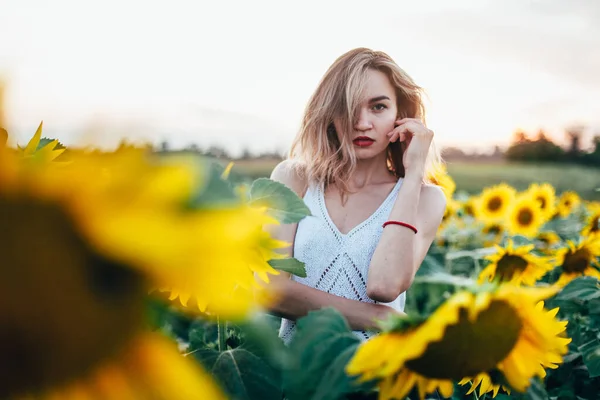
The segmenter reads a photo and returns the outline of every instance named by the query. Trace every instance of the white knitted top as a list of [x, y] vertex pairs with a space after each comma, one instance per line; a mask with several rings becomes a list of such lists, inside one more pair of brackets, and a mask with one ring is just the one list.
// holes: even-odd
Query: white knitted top
[[[310, 186], [303, 199], [313, 215], [304, 218], [298, 224], [293, 251], [294, 257], [305, 263], [307, 278], [291, 277], [296, 281], [332, 294], [360, 301], [374, 303], [367, 295], [366, 281], [370, 262], [383, 230], [382, 225], [388, 218], [402, 182], [401, 177], [388, 196], [373, 214], [346, 234], [342, 234], [332, 221], [326, 209], [322, 186]], [[279, 336], [288, 344], [291, 339], [295, 328], [295, 322], [284, 318], [280, 328]], [[392, 303], [384, 303], [400, 311], [404, 310], [406, 294], [401, 293]], [[374, 332], [353, 331], [362, 341], [374, 336]]]

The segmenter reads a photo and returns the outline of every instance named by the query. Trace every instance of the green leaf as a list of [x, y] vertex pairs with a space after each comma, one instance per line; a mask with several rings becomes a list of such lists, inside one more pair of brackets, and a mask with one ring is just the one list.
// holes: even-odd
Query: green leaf
[[305, 277], [307, 276], [304, 263], [295, 258], [291, 257], [290, 258], [278, 259], [272, 259], [268, 261], [268, 264], [275, 269], [281, 271], [288, 272], [294, 275], [301, 277]]
[[202, 169], [205, 176], [206, 182], [191, 198], [187, 205], [193, 209], [241, 203], [241, 201], [236, 195], [230, 182], [223, 180], [221, 177], [223, 170], [222, 166], [213, 161], [205, 160], [199, 160], [198, 168]]
[[258, 207], [267, 207], [269, 214], [275, 218], [281, 223], [285, 224], [298, 222], [306, 216], [311, 215], [310, 211], [302, 199], [298, 197], [296, 193], [283, 184], [267, 178], [259, 178], [253, 182], [250, 191], [250, 205]]
[[[52, 139], [45, 137], [40, 140], [36, 149], [36, 151], [38, 151], [47, 145], [53, 142], [56, 139]], [[57, 141], [54, 150], [65, 149], [66, 147], [59, 141]]]
[[502, 247], [505, 247], [507, 244], [509, 239], [513, 241], [514, 247], [519, 247], [528, 245], [534, 243], [530, 239], [524, 236], [520, 235], [516, 235], [508, 237], [507, 237], [505, 241], [503, 243]]
[[413, 283], [422, 283], [444, 285], [448, 285], [462, 287], [468, 287], [476, 285], [473, 279], [453, 275], [446, 272], [435, 272], [429, 275], [416, 276]]
[[259, 314], [251, 319], [241, 322], [236, 325], [242, 334], [242, 342], [240, 347], [262, 358], [275, 368], [280, 369], [289, 364], [289, 350], [285, 345], [278, 335], [280, 323], [280, 319], [272, 316]]
[[547, 400], [549, 396], [548, 395], [544, 386], [544, 383], [538, 379], [531, 379], [531, 383], [530, 386], [525, 394], [525, 399], [530, 400]]
[[583, 357], [583, 361], [588, 369], [589, 375], [592, 379], [593, 378], [600, 376], [600, 340], [597, 338], [578, 347]]
[[600, 288], [597, 279], [592, 277], [584, 276], [575, 279], [565, 286], [555, 297], [556, 300], [561, 301], [589, 301], [596, 298], [600, 298]]
[[425, 276], [430, 275], [437, 272], [445, 272], [443, 264], [438, 261], [433, 255], [427, 254], [423, 262], [419, 268], [417, 272], [416, 276]]
[[588, 310], [589, 314], [596, 315], [600, 315], [600, 298], [596, 298], [589, 301], [588, 306]]
[[340, 313], [331, 308], [326, 308], [318, 311], [312, 311], [305, 317], [298, 320], [294, 337], [289, 347], [292, 354], [292, 363], [284, 372], [284, 386], [287, 398], [291, 400], [310, 399], [337, 399], [348, 393], [359, 390], [359, 386], [355, 382], [355, 378], [348, 376], [345, 372], [345, 367], [355, 352], [360, 342], [357, 336], [352, 333], [346, 321]]
[[202, 363], [206, 370], [210, 372], [230, 398], [242, 400], [264, 399], [269, 400], [280, 400], [284, 397], [281, 388], [281, 377], [278, 372], [253, 353], [241, 348], [220, 352], [209, 349], [201, 349], [193, 353], [194, 357]]
[[382, 331], [387, 332], [403, 332], [409, 329], [417, 327], [426, 321], [427, 317], [419, 315], [397, 315], [391, 314], [388, 318], [382, 321], [378, 324]]

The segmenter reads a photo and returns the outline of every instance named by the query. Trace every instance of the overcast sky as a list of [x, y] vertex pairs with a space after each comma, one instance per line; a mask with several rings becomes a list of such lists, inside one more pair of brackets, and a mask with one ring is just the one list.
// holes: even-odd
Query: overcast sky
[[563, 127], [579, 122], [600, 131], [600, 0], [527, 0], [333, 1], [146, 1], [122, 0], [86, 1], [0, 0], [0, 72], [8, 82], [6, 97], [9, 133], [22, 145], [42, 119], [47, 133], [59, 136], [67, 145], [93, 141], [110, 146], [123, 137], [156, 142], [168, 140], [172, 147], [219, 144], [237, 153], [246, 146], [253, 151], [287, 149], [297, 130], [305, 104], [327, 67], [344, 51], [363, 46], [388, 52], [428, 93], [428, 122], [441, 145], [456, 145], [470, 149], [507, 143], [516, 127], [534, 131], [542, 127], [561, 140]]

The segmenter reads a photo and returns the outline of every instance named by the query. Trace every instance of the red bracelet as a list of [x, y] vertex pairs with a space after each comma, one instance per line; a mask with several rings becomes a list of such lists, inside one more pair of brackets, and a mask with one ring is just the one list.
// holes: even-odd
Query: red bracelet
[[413, 225], [399, 221], [391, 220], [389, 220], [383, 223], [383, 228], [387, 227], [386, 226], [391, 224], [403, 226], [408, 228], [412, 230], [416, 235], [418, 231], [417, 230]]

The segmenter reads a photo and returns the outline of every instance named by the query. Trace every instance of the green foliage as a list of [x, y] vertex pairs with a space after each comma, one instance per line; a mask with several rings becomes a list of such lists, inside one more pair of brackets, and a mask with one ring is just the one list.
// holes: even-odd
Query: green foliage
[[307, 277], [304, 263], [294, 258], [285, 258], [283, 259], [273, 259], [268, 261], [269, 265], [270, 265], [275, 269], [281, 271], [288, 272], [294, 275], [301, 277]]
[[[38, 151], [50, 143], [51, 143], [56, 139], [51, 139], [46, 137], [42, 137], [44, 138], [41, 138], [36, 149], [36, 151]], [[58, 140], [54, 148], [56, 150], [62, 149], [66, 149], [66, 146], [65, 146], [59, 141]]]
[[197, 191], [193, 195], [189, 202], [188, 207], [193, 209], [198, 208], [209, 208], [222, 206], [228, 204], [233, 204], [238, 203], [242, 200], [235, 193], [233, 184], [226, 180], [222, 179], [223, 167], [219, 164], [205, 159], [199, 158], [197, 161], [198, 165], [198, 169], [204, 176], [205, 181], [204, 185], [198, 187]]
[[213, 375], [232, 399], [247, 400], [255, 399], [276, 400], [281, 400], [282, 396], [281, 383], [281, 377], [277, 370], [271, 367], [258, 356], [242, 348], [220, 352], [209, 349], [200, 350], [193, 353], [194, 357], [200, 361], [207, 371]]
[[335, 310], [329, 308], [312, 312], [297, 322], [296, 331], [290, 347], [293, 362], [284, 373], [284, 385], [286, 396], [289, 400], [319, 399], [326, 400], [340, 399], [346, 394], [353, 392], [368, 390], [369, 385], [358, 386], [353, 378], [349, 377], [345, 372], [345, 367], [357, 349], [359, 340], [351, 331], [345, 319]]
[[310, 215], [310, 211], [303, 201], [290, 189], [286, 186], [278, 182], [265, 178], [260, 178], [254, 181], [250, 189], [250, 204], [253, 206], [266, 207], [269, 214], [275, 218], [281, 223], [285, 224], [298, 222], [303, 218]]

